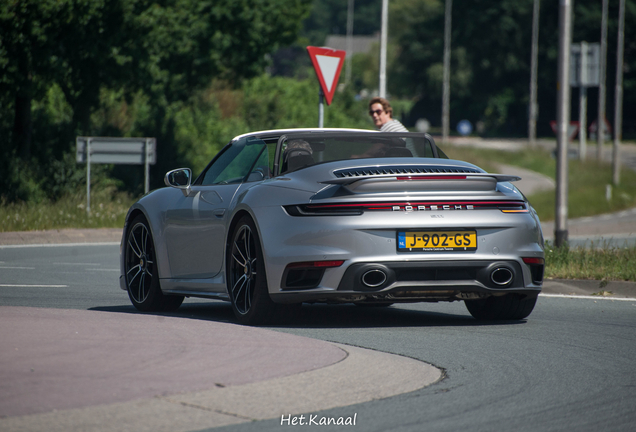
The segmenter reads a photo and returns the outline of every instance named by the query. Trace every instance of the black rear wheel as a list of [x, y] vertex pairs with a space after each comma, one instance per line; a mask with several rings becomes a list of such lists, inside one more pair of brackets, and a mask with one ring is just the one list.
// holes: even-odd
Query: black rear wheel
[[503, 296], [494, 296], [478, 300], [466, 300], [465, 304], [468, 310], [474, 318], [481, 320], [521, 320], [527, 318], [533, 310], [538, 297], [529, 297], [516, 294], [508, 294]]
[[137, 216], [131, 223], [126, 237], [125, 250], [125, 276], [128, 295], [132, 303], [138, 310], [146, 312], [167, 311], [176, 310], [184, 300], [184, 296], [168, 296], [163, 294], [161, 290], [157, 268], [156, 257], [153, 239], [147, 222], [143, 216]]
[[276, 305], [269, 296], [262, 252], [258, 235], [255, 225], [250, 217], [244, 216], [238, 223], [233, 232], [227, 254], [228, 291], [235, 315], [241, 324], [252, 325], [259, 325], [271, 322], [275, 315]]

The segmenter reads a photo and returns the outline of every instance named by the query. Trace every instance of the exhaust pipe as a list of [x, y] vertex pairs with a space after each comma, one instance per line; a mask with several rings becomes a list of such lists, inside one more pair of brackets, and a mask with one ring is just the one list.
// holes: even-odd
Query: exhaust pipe
[[491, 281], [495, 284], [499, 286], [505, 286], [509, 285], [512, 281], [514, 277], [513, 272], [509, 268], [505, 267], [496, 267], [491, 273]]
[[383, 270], [377, 269], [371, 269], [363, 274], [361, 279], [363, 284], [367, 287], [376, 288], [382, 285], [386, 282], [387, 278], [387, 274]]

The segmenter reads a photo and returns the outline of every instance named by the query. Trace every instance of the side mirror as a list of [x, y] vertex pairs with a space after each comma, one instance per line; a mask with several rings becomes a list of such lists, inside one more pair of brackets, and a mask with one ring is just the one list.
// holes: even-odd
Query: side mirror
[[178, 169], [172, 170], [165, 174], [164, 180], [165, 186], [173, 187], [181, 190], [186, 197], [190, 195], [191, 189], [192, 173], [191, 169], [187, 168], [182, 168]]

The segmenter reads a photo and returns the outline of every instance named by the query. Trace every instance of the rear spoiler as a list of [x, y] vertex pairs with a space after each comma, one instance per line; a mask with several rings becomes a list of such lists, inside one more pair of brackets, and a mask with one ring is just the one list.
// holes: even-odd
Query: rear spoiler
[[406, 174], [388, 174], [380, 175], [376, 174], [347, 177], [319, 181], [319, 183], [335, 185], [348, 186], [358, 182], [362, 182], [370, 180], [377, 181], [426, 181], [430, 180], [434, 181], [455, 180], [484, 180], [493, 179], [497, 182], [512, 182], [521, 180], [521, 177], [511, 175], [484, 173], [463, 173], [459, 174], [451, 173], [431, 173], [415, 174], [410, 173]]

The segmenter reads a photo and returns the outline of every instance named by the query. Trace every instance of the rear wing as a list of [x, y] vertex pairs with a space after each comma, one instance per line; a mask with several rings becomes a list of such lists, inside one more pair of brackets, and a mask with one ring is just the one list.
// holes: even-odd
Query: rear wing
[[483, 173], [424, 173], [420, 174], [410, 173], [380, 174], [372, 173], [318, 181], [322, 184], [342, 186], [354, 193], [427, 191], [485, 191], [494, 190], [498, 182], [511, 182], [520, 180], [520, 177], [511, 175]]
[[374, 174], [331, 179], [318, 182], [324, 184], [331, 184], [347, 186], [360, 181], [373, 180], [379, 180], [392, 181], [399, 180], [403, 181], [416, 180], [430, 180], [434, 181], [447, 180], [477, 180], [483, 178], [488, 178], [493, 179], [497, 182], [512, 182], [521, 180], [521, 177], [503, 174], [480, 173], [460, 174], [434, 173], [417, 174], [406, 173], [408, 174]]

